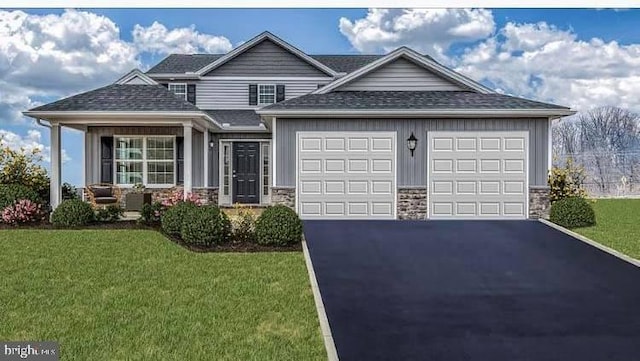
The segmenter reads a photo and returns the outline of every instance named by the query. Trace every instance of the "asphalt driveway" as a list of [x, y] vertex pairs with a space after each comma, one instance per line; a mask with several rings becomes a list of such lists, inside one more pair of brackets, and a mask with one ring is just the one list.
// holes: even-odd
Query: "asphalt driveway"
[[536, 221], [305, 221], [305, 235], [340, 360], [511, 360], [640, 360], [640, 269]]

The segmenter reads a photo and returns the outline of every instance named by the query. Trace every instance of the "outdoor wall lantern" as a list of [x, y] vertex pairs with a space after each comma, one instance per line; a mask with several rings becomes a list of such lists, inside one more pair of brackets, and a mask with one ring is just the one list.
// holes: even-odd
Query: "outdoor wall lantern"
[[407, 146], [411, 153], [412, 158], [414, 156], [414, 152], [416, 148], [418, 139], [415, 136], [413, 132], [412, 132], [410, 136], [407, 140]]
[[210, 141], [209, 143], [209, 147], [212, 149], [214, 148], [215, 144], [215, 142], [214, 141]]

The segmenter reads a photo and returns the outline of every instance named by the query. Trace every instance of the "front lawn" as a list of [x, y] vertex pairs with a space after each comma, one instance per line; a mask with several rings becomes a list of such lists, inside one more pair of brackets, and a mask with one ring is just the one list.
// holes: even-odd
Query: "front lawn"
[[154, 231], [140, 230], [0, 230], [0, 340], [55, 340], [60, 343], [62, 360], [315, 360], [326, 359], [315, 308], [302, 253], [296, 252], [261, 253], [194, 253], [181, 248]]
[[575, 231], [591, 239], [611, 248], [615, 249], [636, 259], [640, 259], [640, 199], [598, 199], [593, 205], [596, 215], [596, 226], [575, 229]]

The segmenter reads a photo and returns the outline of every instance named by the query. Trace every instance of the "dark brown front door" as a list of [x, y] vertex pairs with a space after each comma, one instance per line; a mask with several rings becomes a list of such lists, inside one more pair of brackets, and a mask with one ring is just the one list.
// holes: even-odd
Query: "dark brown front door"
[[259, 142], [233, 142], [233, 176], [233, 203], [259, 203], [259, 153], [260, 149]]

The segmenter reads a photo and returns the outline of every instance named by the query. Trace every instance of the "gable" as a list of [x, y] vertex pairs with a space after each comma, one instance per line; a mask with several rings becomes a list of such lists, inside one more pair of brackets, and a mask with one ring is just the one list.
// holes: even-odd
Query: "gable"
[[328, 77], [326, 74], [279, 45], [269, 39], [265, 39], [227, 62], [205, 74], [205, 76], [291, 76]]
[[402, 57], [399, 58], [377, 69], [339, 87], [334, 91], [452, 91], [469, 90], [437, 74]]

